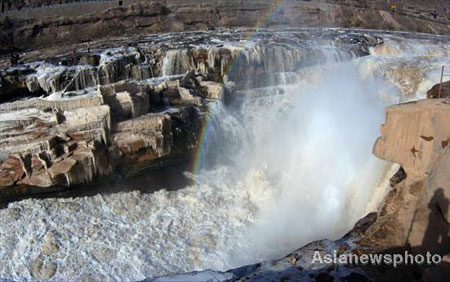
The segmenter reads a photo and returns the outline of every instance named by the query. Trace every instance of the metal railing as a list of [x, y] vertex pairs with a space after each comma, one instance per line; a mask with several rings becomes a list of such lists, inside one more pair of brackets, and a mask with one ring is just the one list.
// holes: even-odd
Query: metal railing
[[450, 74], [445, 74], [445, 68], [450, 68], [450, 66], [442, 66], [441, 73], [440, 83], [438, 95], [438, 98], [441, 98], [442, 91], [443, 79], [443, 78], [447, 76], [450, 77]]

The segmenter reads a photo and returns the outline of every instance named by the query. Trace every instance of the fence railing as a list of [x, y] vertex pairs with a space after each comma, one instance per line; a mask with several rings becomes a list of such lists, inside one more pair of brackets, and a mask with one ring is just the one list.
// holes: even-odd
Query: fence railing
[[444, 77], [450, 77], [450, 74], [446, 74], [445, 71], [446, 67], [448, 69], [450, 69], [450, 66], [442, 66], [441, 73], [440, 83], [438, 95], [438, 98], [441, 98], [442, 90], [443, 83]]

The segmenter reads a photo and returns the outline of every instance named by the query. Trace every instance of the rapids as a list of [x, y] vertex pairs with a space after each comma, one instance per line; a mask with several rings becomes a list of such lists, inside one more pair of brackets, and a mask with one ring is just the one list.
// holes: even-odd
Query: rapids
[[[197, 174], [185, 173], [196, 183], [176, 191], [161, 190], [150, 194], [130, 192], [65, 199], [31, 199], [10, 203], [7, 208], [0, 210], [0, 277], [20, 281], [33, 280], [32, 270], [38, 268], [40, 272], [54, 274], [51, 281], [112, 280], [132, 281], [174, 273], [207, 269], [224, 270], [281, 256], [313, 240], [325, 238], [335, 239], [346, 233], [358, 219], [377, 208], [388, 189], [389, 179], [398, 167], [375, 158], [371, 152], [383, 121], [385, 107], [390, 104], [423, 98], [426, 90], [438, 81], [440, 66], [449, 62], [450, 44], [438, 44], [432, 39], [415, 39], [413, 35], [381, 34], [385, 43], [370, 50], [370, 56], [356, 58], [342, 54], [327, 43], [321, 50], [327, 59], [320, 64], [301, 68], [293, 72], [277, 73], [276, 85], [236, 90], [229, 104], [211, 102], [206, 138], [199, 153]], [[180, 66], [176, 61], [178, 53], [165, 60], [164, 74], [174, 74], [166, 64]]]

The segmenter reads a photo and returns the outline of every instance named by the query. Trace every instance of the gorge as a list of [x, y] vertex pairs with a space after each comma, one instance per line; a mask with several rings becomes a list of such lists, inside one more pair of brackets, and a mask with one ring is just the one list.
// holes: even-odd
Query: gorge
[[[450, 276], [450, 82], [438, 83], [450, 64], [450, 21], [445, 0], [416, 1], [312, 0], [264, 0], [230, 1], [158, 0], [151, 1], [3, 0], [0, 15], [0, 282], [21, 281], [420, 281], [447, 281]], [[334, 253], [340, 255], [431, 254], [440, 256], [440, 263], [393, 266], [389, 264], [346, 264], [313, 261], [314, 256]]]
[[[169, 274], [207, 269], [225, 270], [280, 257], [309, 242], [323, 238], [336, 239], [345, 234], [361, 217], [382, 207], [389, 189], [389, 181], [399, 166], [375, 158], [371, 151], [384, 119], [384, 108], [389, 105], [423, 98], [439, 77], [439, 67], [446, 63], [450, 50], [447, 37], [403, 33], [336, 29], [232, 30], [150, 35], [134, 46], [104, 47], [102, 42], [78, 46], [76, 54], [68, 53], [48, 58], [32, 53], [25, 55], [23, 64], [2, 70], [2, 141], [1, 150], [2, 196], [8, 201], [47, 191], [76, 190], [90, 182], [117, 177], [136, 177], [156, 168], [163, 168], [184, 160], [193, 160], [183, 176], [188, 184], [180, 189], [156, 190], [149, 187], [128, 187], [149, 185], [147, 181], [128, 183], [122, 192], [105, 194], [111, 182], [106, 182], [101, 193], [84, 196], [85, 187], [74, 198], [55, 194], [49, 197], [10, 202], [0, 213], [0, 277], [15, 280], [135, 281]], [[213, 273], [224, 279], [232, 279], [229, 273]], [[122, 41], [118, 39], [110, 45], [120, 46]], [[19, 100], [12, 93], [23, 93]]]

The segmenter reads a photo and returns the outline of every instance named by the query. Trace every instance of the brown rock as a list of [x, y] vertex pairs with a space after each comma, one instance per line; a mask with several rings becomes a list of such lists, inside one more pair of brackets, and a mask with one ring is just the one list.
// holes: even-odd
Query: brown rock
[[58, 267], [57, 263], [53, 262], [47, 260], [42, 257], [37, 257], [36, 259], [32, 260], [30, 270], [32, 276], [36, 279], [43, 280], [47, 280], [51, 278], [56, 274]]
[[25, 172], [23, 168], [23, 163], [20, 157], [18, 156], [9, 156], [4, 162], [0, 164], [0, 187], [13, 185], [14, 184], [20, 180], [25, 176]]
[[406, 178], [407, 176], [403, 168], [401, 166], [399, 169], [393, 177], [391, 177], [390, 182], [390, 186], [393, 187], [394, 187]]
[[[25, 48], [45, 47], [50, 45], [80, 42], [90, 38], [97, 38], [154, 32], [231, 27], [254, 27], [273, 5], [273, 0], [246, 1], [231, 0], [190, 2], [178, 1], [161, 1], [162, 3], [143, 1], [120, 7], [115, 3], [105, 3], [103, 8], [93, 1], [86, 1], [80, 7], [73, 7], [71, 11], [57, 7], [12, 14], [0, 21], [4, 23], [0, 32], [0, 37], [10, 45]], [[444, 12], [438, 12], [435, 19], [430, 10], [443, 11], [441, 2], [435, 1], [423, 3], [415, 0], [405, 0], [399, 13], [390, 13], [385, 1], [380, 0], [372, 1], [349, 0], [343, 1], [330, 0], [328, 4], [321, 1], [286, 1], [283, 5], [283, 9], [264, 24], [268, 26], [303, 27], [307, 26], [358, 27], [364, 28], [405, 30], [443, 34], [449, 34], [449, 21]], [[23, 5], [42, 5], [43, 1], [21, 1]], [[410, 5], [418, 10], [410, 10]], [[10, 4], [18, 1], [9, 1]]]
[[196, 97], [191, 94], [189, 90], [183, 87], [175, 86], [177, 87], [171, 87], [167, 89], [163, 92], [163, 96], [167, 103], [171, 105], [182, 105], [186, 106], [193, 105], [201, 106], [202, 104], [201, 99], [200, 97]]
[[450, 100], [446, 99], [434, 99], [432, 100], [425, 100], [392, 106], [387, 109], [386, 114], [386, 122], [381, 129], [381, 135], [376, 142], [373, 152], [376, 156], [389, 161], [400, 163], [411, 181], [413, 178], [420, 179], [430, 174], [432, 166], [444, 149], [441, 144], [450, 138], [450, 128], [448, 125], [450, 113]]
[[67, 177], [69, 176], [69, 172], [73, 170], [77, 162], [75, 159], [71, 158], [67, 158], [57, 163], [51, 167], [48, 171], [54, 183], [60, 185], [66, 186], [70, 186], [71, 180]]
[[[171, 116], [162, 114], [148, 114], [150, 101], [148, 93], [152, 93], [153, 87], [135, 83], [122, 82], [102, 87], [96, 93], [82, 92], [83, 96], [77, 99], [78, 93], [64, 93], [69, 99], [52, 100], [38, 99], [25, 100], [1, 105], [1, 112], [7, 112], [7, 120], [1, 123], [2, 131], [0, 138], [0, 156], [5, 159], [0, 165], [0, 187], [14, 186], [5, 193], [12, 196], [16, 184], [44, 187], [50, 187], [56, 185], [69, 187], [75, 184], [88, 183], [98, 177], [110, 174], [114, 167], [127, 160], [128, 164], [135, 162], [150, 162], [169, 154], [173, 143], [171, 120]], [[201, 103], [200, 97], [193, 97], [187, 89], [175, 87], [182, 103]], [[178, 82], [165, 82], [165, 87], [178, 85]], [[26, 194], [27, 188], [15, 189]], [[114, 122], [114, 132], [110, 131]]]
[[[377, 221], [366, 231], [361, 241], [362, 245], [370, 245], [385, 249], [399, 247], [410, 246], [412, 252], [424, 254], [428, 251], [443, 255], [450, 252], [450, 238], [447, 233], [450, 228], [450, 175], [449, 171], [450, 157], [450, 147], [443, 148], [438, 140], [447, 139], [450, 134], [448, 119], [450, 115], [450, 103], [445, 99], [433, 99], [398, 105], [388, 108], [386, 123], [382, 128], [382, 136], [377, 140], [374, 150], [376, 155], [390, 161], [400, 163], [405, 170], [407, 178], [395, 186], [385, 199]], [[415, 155], [409, 148], [416, 148]]]
[[43, 157], [44, 154], [34, 154], [31, 158], [31, 165], [30, 172], [25, 178], [20, 181], [21, 184], [25, 184], [43, 187], [48, 187], [53, 184], [50, 176], [47, 170], [49, 165]]

